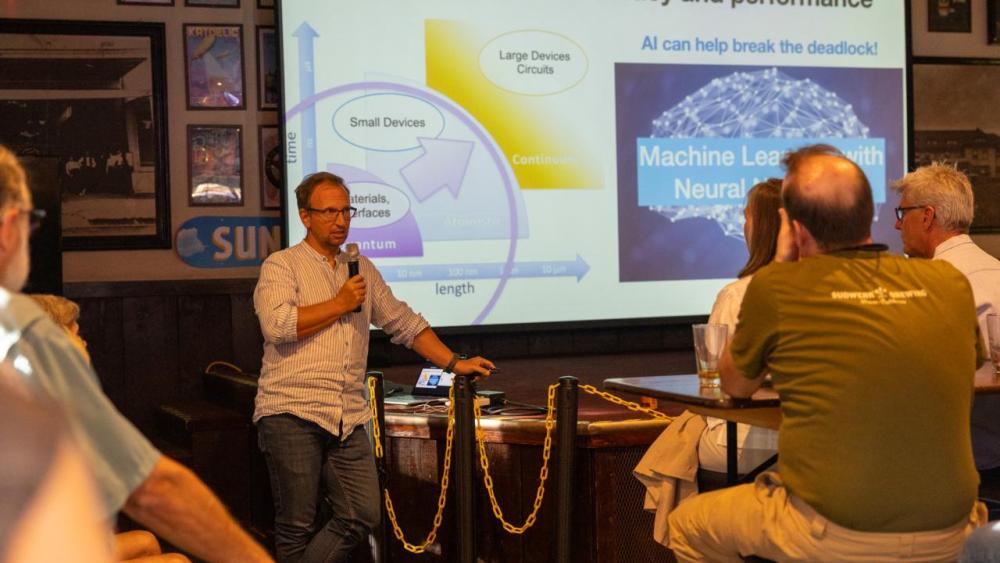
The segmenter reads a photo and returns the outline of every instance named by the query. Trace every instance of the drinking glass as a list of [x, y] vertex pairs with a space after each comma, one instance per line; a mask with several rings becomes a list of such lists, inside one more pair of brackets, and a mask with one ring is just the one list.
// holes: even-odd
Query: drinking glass
[[995, 375], [1000, 376], [1000, 314], [991, 314], [987, 316], [988, 344], [990, 356], [992, 362]]
[[702, 387], [716, 387], [720, 386], [719, 361], [726, 344], [728, 335], [728, 326], [723, 324], [694, 324], [693, 333], [699, 381]]

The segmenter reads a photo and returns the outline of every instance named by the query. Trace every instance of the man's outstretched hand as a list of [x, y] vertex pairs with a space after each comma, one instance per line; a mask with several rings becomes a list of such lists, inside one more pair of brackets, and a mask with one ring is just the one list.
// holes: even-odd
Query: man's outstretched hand
[[453, 372], [458, 375], [477, 375], [487, 377], [497, 370], [496, 366], [490, 360], [477, 356], [472, 358], [460, 360], [456, 363]]

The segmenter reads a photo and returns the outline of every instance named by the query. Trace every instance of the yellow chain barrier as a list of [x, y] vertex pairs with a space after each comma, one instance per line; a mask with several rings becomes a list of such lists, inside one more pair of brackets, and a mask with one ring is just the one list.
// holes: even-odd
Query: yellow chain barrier
[[589, 384], [582, 384], [578, 387], [587, 393], [598, 396], [612, 403], [625, 407], [630, 410], [637, 412], [641, 412], [655, 418], [672, 422], [673, 418], [652, 408], [644, 407], [637, 403], [628, 401], [609, 393], [601, 391]]
[[545, 437], [543, 447], [543, 462], [539, 476], [539, 484], [536, 490], [532, 511], [521, 526], [516, 526], [506, 521], [495, 495], [492, 478], [489, 473], [489, 462], [486, 454], [485, 439], [485, 433], [480, 426], [481, 412], [479, 404], [475, 403], [476, 436], [480, 457], [480, 463], [484, 476], [484, 485], [487, 491], [494, 515], [506, 531], [513, 534], [522, 534], [534, 525], [537, 514], [544, 498], [545, 490], [544, 486], [548, 476], [548, 466], [552, 444], [551, 432], [555, 425], [555, 396], [558, 383], [548, 386], [547, 401], [547, 412], [545, 420]]
[[[539, 476], [539, 484], [536, 490], [532, 511], [521, 526], [516, 526], [506, 521], [495, 495], [492, 477], [489, 473], [489, 462], [486, 454], [485, 441], [485, 433], [480, 426], [481, 410], [479, 404], [475, 403], [476, 435], [480, 456], [480, 463], [484, 476], [484, 482], [494, 515], [500, 522], [506, 531], [513, 534], [522, 534], [533, 526], [544, 497], [552, 444], [552, 430], [555, 425], [555, 397], [558, 384], [548, 386], [545, 426], [546, 431], [542, 454], [543, 462]], [[672, 417], [650, 408], [644, 407], [636, 403], [627, 401], [609, 393], [603, 392], [590, 385], [583, 384], [578, 387], [584, 391], [634, 411], [642, 412], [655, 418], [671, 421]]]
[[[552, 446], [552, 430], [555, 426], [555, 397], [558, 384], [552, 384], [547, 389], [547, 412], [545, 420], [545, 436], [542, 455], [543, 459], [532, 510], [520, 527], [506, 521], [495, 494], [493, 480], [489, 473], [489, 461], [486, 453], [485, 432], [481, 426], [481, 409], [478, 402], [474, 403], [476, 437], [484, 482], [494, 515], [506, 531], [512, 534], [522, 534], [534, 525], [544, 497]], [[448, 420], [444, 466], [437, 506], [432, 528], [422, 544], [416, 545], [406, 541], [402, 530], [398, 523], [388, 489], [384, 491], [385, 506], [396, 537], [402, 542], [405, 549], [413, 553], [423, 553], [434, 540], [441, 523], [446, 500], [450, 473], [452, 447], [454, 435], [454, 387], [449, 392]], [[584, 384], [579, 386], [581, 390], [636, 412], [640, 412], [661, 420], [672, 421], [672, 417], [658, 411], [599, 390], [591, 385]], [[381, 430], [378, 423], [377, 401], [371, 399], [372, 423], [376, 458], [382, 458], [384, 454], [381, 445]], [[368, 385], [371, 397], [376, 397], [375, 378], [368, 378]]]
[[384, 454], [381, 442], [381, 430], [379, 424], [378, 412], [377, 407], [378, 403], [375, 398], [377, 393], [375, 377], [368, 377], [367, 381], [369, 392], [369, 400], [371, 412], [374, 443], [374, 451], [376, 459], [381, 459]]
[[[447, 412], [447, 423], [446, 446], [444, 457], [444, 465], [437, 505], [437, 510], [433, 520], [432, 528], [428, 533], [423, 542], [419, 545], [410, 543], [405, 539], [403, 531], [398, 522], [388, 488], [384, 489], [384, 502], [387, 514], [393, 528], [393, 533], [407, 551], [417, 554], [422, 553], [435, 541], [437, 532], [441, 525], [446, 504], [452, 457], [451, 457], [454, 434], [454, 388], [449, 393], [449, 404]], [[380, 442], [381, 430], [378, 423], [377, 401], [372, 398], [371, 403], [373, 434], [375, 438], [375, 456], [380, 459], [385, 455]], [[375, 378], [368, 378], [370, 397], [376, 397]]]

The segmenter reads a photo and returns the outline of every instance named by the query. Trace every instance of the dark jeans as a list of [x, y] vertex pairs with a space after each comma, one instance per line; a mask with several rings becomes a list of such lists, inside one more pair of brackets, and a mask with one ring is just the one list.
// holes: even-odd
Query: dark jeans
[[[260, 447], [267, 463], [275, 506], [275, 539], [277, 560], [281, 563], [329, 563], [347, 561], [355, 547], [366, 539], [371, 530], [380, 523], [380, 508], [381, 496], [369, 440], [363, 427], [359, 427], [342, 440], [313, 423], [288, 414], [263, 417], [257, 423]], [[326, 522], [319, 518], [321, 498], [325, 498], [332, 510], [332, 515]]]

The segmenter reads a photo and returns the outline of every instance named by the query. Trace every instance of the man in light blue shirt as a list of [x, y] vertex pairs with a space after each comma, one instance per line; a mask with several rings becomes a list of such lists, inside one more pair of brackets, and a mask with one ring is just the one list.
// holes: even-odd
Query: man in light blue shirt
[[29, 270], [28, 241], [32, 225], [37, 221], [24, 171], [12, 153], [0, 145], [0, 309], [9, 325], [7, 333], [21, 335], [15, 346], [8, 341], [3, 351], [30, 390], [61, 405], [66, 411], [72, 435], [96, 481], [106, 515], [111, 519], [120, 510], [171, 543], [206, 561], [254, 562], [271, 560], [268, 554], [242, 530], [211, 491], [188, 469], [158, 452], [133, 425], [121, 415], [101, 390], [96, 374], [62, 328], [57, 327], [31, 299], [18, 293], [26, 282]]

